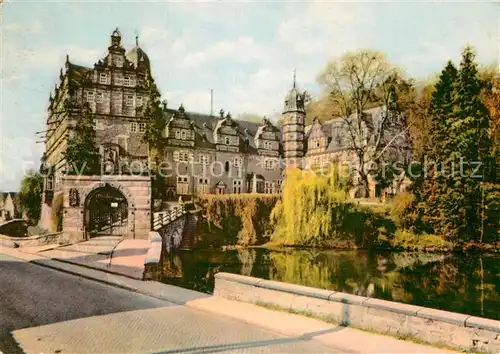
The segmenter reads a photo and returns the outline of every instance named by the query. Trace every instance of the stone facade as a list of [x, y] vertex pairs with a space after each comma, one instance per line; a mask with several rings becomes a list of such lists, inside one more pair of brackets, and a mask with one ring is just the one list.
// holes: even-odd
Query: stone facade
[[[151, 226], [151, 187], [149, 177], [131, 176], [64, 176], [62, 180], [64, 200], [63, 217], [63, 232], [72, 240], [82, 240], [88, 238], [87, 232], [88, 216], [86, 205], [92, 192], [104, 187], [108, 186], [121, 192], [126, 199], [128, 208], [127, 223], [127, 233], [121, 236], [132, 238], [148, 239]], [[69, 197], [76, 192], [78, 197], [74, 204], [75, 196]]]
[[500, 349], [500, 321], [410, 305], [326, 290], [319, 289], [227, 273], [216, 273], [215, 278], [215, 284], [214, 295], [231, 300], [235, 300], [257, 304], [277, 306], [283, 309], [307, 314], [346, 326], [351, 326], [384, 334], [415, 338], [430, 344], [441, 345], [474, 352], [498, 353]]

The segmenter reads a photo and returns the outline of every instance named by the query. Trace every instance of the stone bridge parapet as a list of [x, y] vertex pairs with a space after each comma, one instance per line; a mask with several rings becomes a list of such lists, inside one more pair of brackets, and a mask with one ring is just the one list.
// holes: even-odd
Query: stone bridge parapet
[[496, 353], [500, 353], [500, 321], [405, 304], [331, 291], [238, 275], [226, 273], [216, 273], [215, 278], [215, 284], [214, 295], [231, 300], [236, 300], [256, 304], [267, 305], [301, 313], [305, 313], [315, 317], [346, 326], [351, 326], [383, 334], [414, 338], [433, 345], [442, 345], [466, 351]]

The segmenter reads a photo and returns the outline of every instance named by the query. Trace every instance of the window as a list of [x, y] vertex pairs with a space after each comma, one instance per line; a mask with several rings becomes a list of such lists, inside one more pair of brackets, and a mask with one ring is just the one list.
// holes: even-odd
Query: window
[[134, 96], [132, 95], [126, 95], [126, 105], [129, 106], [133, 106], [134, 104]]
[[192, 153], [185, 151], [174, 151], [174, 161], [180, 162], [184, 162], [186, 163], [192, 160]]
[[199, 163], [203, 165], [208, 165], [209, 163], [209, 156], [207, 155], [199, 155]]
[[104, 73], [100, 73], [99, 78], [99, 83], [102, 84], [107, 84], [107, 74]]
[[95, 100], [95, 92], [93, 91], [88, 91], [86, 97], [87, 95], [87, 102], [94, 102]]
[[179, 130], [176, 130], [175, 133], [175, 137], [176, 139], [180, 139], [180, 135], [181, 135]]
[[146, 123], [139, 123], [139, 131], [140, 133], [144, 133], [146, 129]]
[[238, 168], [242, 167], [243, 163], [242, 159], [240, 158], [234, 158], [234, 166]]
[[265, 188], [264, 192], [267, 194], [273, 194], [274, 188], [274, 183], [271, 181], [265, 181]]
[[48, 175], [46, 181], [46, 190], [49, 191], [53, 191], [54, 187], [54, 176], [52, 175]]
[[242, 181], [240, 180], [234, 180], [233, 183], [233, 193], [238, 194], [240, 194], [242, 191]]
[[140, 107], [141, 106], [143, 105], [143, 100], [142, 96], [137, 96], [136, 99], [136, 106]]
[[230, 170], [230, 165], [229, 161], [226, 161], [225, 164], [225, 168], [224, 168], [226, 173], [228, 173]]
[[96, 102], [99, 103], [103, 103], [104, 99], [104, 94], [102, 92], [98, 92], [96, 96]]
[[138, 133], [138, 123], [134, 122], [132, 122], [130, 126], [130, 132], [136, 133], [137, 131]]
[[181, 131], [181, 140], [185, 140], [187, 139], [187, 135], [186, 131], [182, 130], [184, 131]]
[[264, 163], [264, 165], [265, 169], [269, 170], [273, 170], [275, 168], [274, 163], [275, 162], [271, 159], [266, 159]]
[[263, 144], [263, 148], [268, 150], [272, 150], [272, 143], [268, 141], [264, 141]]
[[231, 143], [230, 137], [225, 137], [225, 143], [226, 145], [230, 145]]
[[124, 76], [123, 81], [124, 86], [131, 86], [131, 80], [129, 76]]
[[186, 176], [178, 176], [177, 179], [177, 194], [179, 195], [188, 194], [189, 192], [189, 188], [188, 177]]
[[317, 149], [318, 148], [320, 147], [320, 141], [318, 140], [316, 140], [315, 144]]

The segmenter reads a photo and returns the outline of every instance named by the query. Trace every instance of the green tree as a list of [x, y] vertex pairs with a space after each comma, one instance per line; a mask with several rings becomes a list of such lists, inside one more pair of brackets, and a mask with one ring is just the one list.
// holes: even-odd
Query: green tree
[[[434, 164], [426, 172], [427, 174], [415, 182], [413, 187], [415, 195], [414, 205], [417, 218], [416, 228], [446, 236], [450, 241], [459, 242], [493, 240], [490, 236], [491, 230], [499, 231], [497, 226], [489, 224], [498, 222], [498, 218], [492, 218], [492, 211], [498, 210], [498, 203], [494, 199], [498, 196], [497, 189], [484, 183], [491, 181], [494, 168], [492, 161], [491, 140], [489, 125], [489, 111], [481, 100], [482, 82], [478, 75], [477, 65], [474, 61], [474, 53], [469, 46], [463, 52], [459, 70], [449, 61], [441, 75], [433, 93], [429, 111], [431, 119], [431, 143], [427, 151]], [[480, 166], [479, 170], [475, 172], [475, 166]]]
[[42, 193], [43, 181], [43, 177], [40, 173], [33, 171], [27, 171], [22, 180], [21, 183], [19, 192], [17, 196], [18, 201], [21, 212], [25, 213], [29, 219], [35, 223], [39, 220], [41, 212]]
[[[166, 126], [166, 122], [160, 100], [161, 96], [160, 92], [153, 79], [152, 78], [146, 83], [147, 97], [147, 101], [143, 112], [143, 117], [148, 121], [143, 139], [148, 145], [150, 164], [150, 170], [153, 176], [153, 198], [158, 199], [162, 199], [164, 196], [164, 186], [165, 184], [163, 175], [160, 170], [164, 161], [164, 155], [166, 143], [165, 130]], [[167, 104], [165, 100], [163, 104]]]
[[69, 167], [68, 174], [89, 175], [98, 175], [101, 173], [100, 164], [100, 153], [98, 148], [96, 145], [96, 132], [94, 128], [94, 118], [88, 105], [83, 108], [81, 117], [79, 119], [74, 130], [74, 134], [69, 140], [64, 156]]

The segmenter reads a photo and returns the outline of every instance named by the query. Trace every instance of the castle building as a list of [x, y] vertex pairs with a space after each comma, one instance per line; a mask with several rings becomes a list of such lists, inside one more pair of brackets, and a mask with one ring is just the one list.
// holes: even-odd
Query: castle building
[[[150, 168], [159, 163], [164, 179], [165, 199], [176, 200], [202, 194], [261, 193], [280, 193], [285, 166], [302, 168], [331, 161], [352, 161], [355, 157], [348, 145], [345, 120], [341, 118], [306, 126], [306, 94], [297, 88], [294, 75], [292, 87], [285, 97], [280, 126], [264, 118], [261, 123], [234, 119], [222, 110], [216, 115], [189, 112], [182, 105], [177, 109], [169, 108], [165, 99], [162, 109], [166, 127], [164, 133], [166, 144], [161, 161], [154, 161], [144, 137], [149, 121], [143, 114], [143, 109], [148, 103], [148, 85], [153, 79], [149, 58], [136, 39], [136, 46], [128, 51], [122, 46], [120, 33], [117, 29], [112, 32], [107, 55], [90, 67], [78, 66], [67, 57], [59, 76], [59, 82], [49, 100], [43, 169], [45, 173], [44, 192], [42, 208], [42, 225], [46, 225], [52, 214], [52, 202], [58, 194], [64, 196], [64, 229], [70, 229], [78, 237], [90, 233], [97, 234], [106, 228], [123, 235], [142, 235], [148, 228], [148, 218], [152, 210]], [[74, 135], [74, 130], [85, 109], [89, 109], [93, 118], [97, 145], [100, 151], [102, 168], [100, 176], [74, 178], [66, 175], [70, 168], [64, 156], [69, 141]], [[369, 126], [376, 127], [378, 117], [385, 111], [382, 107], [366, 112], [371, 120]], [[117, 211], [105, 211], [106, 217], [102, 217], [102, 205], [108, 204]]]

